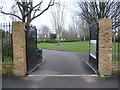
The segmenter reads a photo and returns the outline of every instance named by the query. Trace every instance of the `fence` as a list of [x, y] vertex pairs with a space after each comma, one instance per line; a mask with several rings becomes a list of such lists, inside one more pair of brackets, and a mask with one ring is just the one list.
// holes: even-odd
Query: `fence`
[[0, 26], [1, 39], [1, 43], [2, 53], [1, 51], [2, 55], [2, 59], [3, 73], [11, 73], [12, 67], [13, 66], [12, 63], [12, 27], [11, 23], [1, 23]]

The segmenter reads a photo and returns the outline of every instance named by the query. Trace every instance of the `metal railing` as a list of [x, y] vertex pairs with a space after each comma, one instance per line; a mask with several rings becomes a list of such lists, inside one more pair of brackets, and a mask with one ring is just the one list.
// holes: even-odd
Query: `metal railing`
[[1, 23], [0, 26], [1, 40], [1, 45], [2, 51], [1, 49], [2, 53], [1, 51], [2, 55], [2, 61], [12, 61], [12, 27], [11, 23]]

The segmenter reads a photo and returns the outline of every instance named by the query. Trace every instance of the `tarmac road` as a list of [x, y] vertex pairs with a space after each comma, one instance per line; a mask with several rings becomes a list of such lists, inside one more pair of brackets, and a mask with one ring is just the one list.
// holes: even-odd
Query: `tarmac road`
[[44, 61], [34, 72], [29, 75], [25, 77], [19, 77], [3, 76], [3, 88], [118, 88], [118, 77], [98, 77], [85, 63], [85, 59], [86, 61], [88, 58], [88, 53], [70, 52], [64, 51], [50, 50], [44, 49], [43, 51], [45, 61], [44, 59]]
[[88, 55], [90, 54], [86, 53], [72, 52], [62, 51], [52, 50], [48, 50], [44, 49], [43, 53], [44, 57], [44, 61], [35, 72], [31, 73], [35, 75], [36, 75], [40, 74], [38, 75], [61, 75], [66, 74], [70, 75], [74, 75], [78, 74], [77, 75], [89, 74], [93, 74], [95, 73], [91, 70], [92, 69], [88, 67], [85, 62], [88, 58]]

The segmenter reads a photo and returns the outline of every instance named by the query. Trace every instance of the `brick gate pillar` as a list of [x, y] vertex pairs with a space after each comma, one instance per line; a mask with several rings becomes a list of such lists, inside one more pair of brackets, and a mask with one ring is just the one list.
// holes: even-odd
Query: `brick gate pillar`
[[98, 19], [99, 27], [99, 34], [98, 38], [99, 42], [99, 48], [98, 51], [99, 49], [98, 53], [99, 52], [98, 56], [99, 54], [98, 59], [99, 57], [99, 74], [102, 75], [111, 75], [112, 73], [112, 19], [100, 19], [99, 21]]
[[25, 25], [23, 22], [13, 22], [12, 25], [12, 31], [13, 29], [12, 33], [13, 47], [13, 58], [14, 68], [13, 72], [14, 70], [14, 75], [23, 76], [25, 76], [27, 72], [26, 65], [26, 44], [25, 33], [24, 29]]

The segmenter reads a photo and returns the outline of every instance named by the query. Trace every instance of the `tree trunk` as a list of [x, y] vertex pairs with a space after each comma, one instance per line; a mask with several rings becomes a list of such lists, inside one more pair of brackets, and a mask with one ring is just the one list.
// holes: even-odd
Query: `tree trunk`
[[58, 45], [60, 45], [59, 42], [59, 35], [57, 33], [57, 41]]

